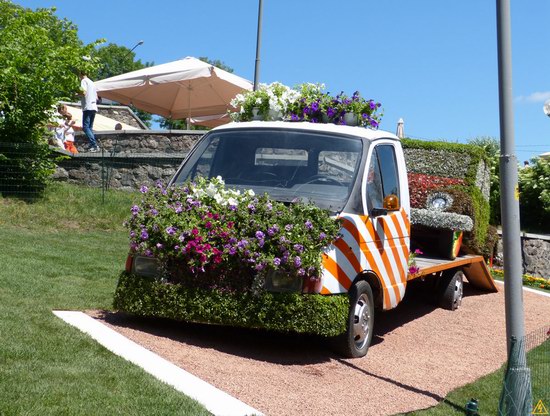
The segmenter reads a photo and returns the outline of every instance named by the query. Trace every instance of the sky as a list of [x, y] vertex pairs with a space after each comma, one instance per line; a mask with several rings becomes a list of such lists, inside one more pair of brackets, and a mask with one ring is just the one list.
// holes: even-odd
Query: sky
[[[263, 84], [278, 81], [291, 87], [304, 82], [323, 83], [331, 94], [360, 92], [362, 96], [382, 103], [383, 116], [380, 128], [395, 133], [398, 119], [403, 117], [406, 137], [464, 143], [481, 136], [500, 138], [496, 17], [496, 0], [443, 1], [439, 0], [339, 0], [263, 0], [259, 79]], [[77, 25], [80, 38], [85, 44], [100, 39], [131, 49], [142, 39], [143, 44], [135, 48], [136, 59], [160, 64], [191, 56], [221, 60], [243, 78], [254, 81], [259, 0], [155, 0], [93, 0], [85, 2], [73, 0], [14, 0], [18, 4], [32, 9], [56, 7], [58, 16], [70, 20]], [[550, 2], [546, 0], [511, 0], [512, 60], [515, 154], [520, 162], [550, 151], [550, 118], [543, 113], [543, 103], [550, 98], [550, 33], [547, 28], [550, 17]]]

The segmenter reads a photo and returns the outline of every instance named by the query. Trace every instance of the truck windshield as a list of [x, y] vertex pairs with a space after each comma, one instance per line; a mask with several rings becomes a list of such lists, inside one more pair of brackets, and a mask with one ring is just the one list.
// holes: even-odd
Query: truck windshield
[[281, 129], [235, 129], [207, 134], [178, 172], [172, 183], [181, 184], [198, 176], [209, 178], [221, 176], [229, 188], [242, 190], [251, 189], [258, 194], [268, 193], [271, 198], [283, 202], [289, 202], [297, 199], [314, 203], [321, 208], [336, 212], [341, 211], [346, 203], [355, 180], [362, 152], [362, 143], [360, 139], [317, 132]]

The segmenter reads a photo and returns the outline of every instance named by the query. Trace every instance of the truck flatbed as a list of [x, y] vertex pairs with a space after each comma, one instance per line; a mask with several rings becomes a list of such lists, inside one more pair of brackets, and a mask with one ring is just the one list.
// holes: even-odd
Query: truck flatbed
[[498, 292], [497, 287], [487, 266], [483, 257], [479, 255], [465, 255], [454, 258], [454, 260], [431, 257], [423, 256], [416, 257], [416, 264], [421, 270], [412, 277], [409, 275], [410, 280], [423, 277], [428, 275], [446, 270], [461, 267], [470, 284], [477, 288], [493, 292]]

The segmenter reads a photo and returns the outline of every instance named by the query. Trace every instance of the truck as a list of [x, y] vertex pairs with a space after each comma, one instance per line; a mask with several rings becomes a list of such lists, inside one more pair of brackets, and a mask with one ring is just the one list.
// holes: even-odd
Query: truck
[[[365, 356], [372, 341], [375, 314], [395, 308], [399, 305], [412, 281], [429, 281], [436, 299], [443, 308], [457, 310], [462, 302], [464, 277], [474, 286], [489, 291], [497, 290], [485, 260], [481, 255], [461, 254], [459, 244], [462, 231], [449, 228], [443, 230], [422, 228], [423, 237], [416, 243], [411, 215], [406, 164], [400, 138], [387, 131], [331, 124], [273, 121], [249, 121], [219, 126], [205, 134], [185, 159], [168, 185], [179, 186], [201, 177], [207, 178], [222, 177], [227, 187], [245, 192], [251, 190], [257, 194], [268, 194], [273, 200], [288, 203], [299, 200], [314, 204], [339, 219], [341, 226], [338, 238], [326, 245], [322, 253], [322, 274], [316, 281], [300, 281], [299, 276], [283, 276], [273, 273], [261, 284], [266, 292], [297, 292], [305, 295], [348, 296], [349, 304], [344, 333], [331, 338], [332, 345], [345, 357], [355, 358]], [[137, 274], [149, 274], [150, 257], [134, 252], [127, 258], [126, 271]], [[442, 211], [445, 201], [440, 195], [433, 201], [434, 209]], [[426, 238], [440, 233], [451, 238]], [[438, 245], [430, 250], [429, 244]], [[422, 255], [417, 244], [422, 246]]]

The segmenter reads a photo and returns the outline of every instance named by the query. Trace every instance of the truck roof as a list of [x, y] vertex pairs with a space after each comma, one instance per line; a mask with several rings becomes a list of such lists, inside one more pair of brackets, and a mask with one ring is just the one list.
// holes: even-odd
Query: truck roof
[[212, 131], [218, 131], [238, 129], [257, 128], [270, 128], [294, 130], [313, 131], [327, 133], [334, 133], [360, 137], [370, 141], [385, 138], [400, 140], [395, 134], [381, 130], [375, 130], [363, 127], [359, 127], [340, 125], [329, 123], [296, 122], [276, 121], [251, 121], [249, 122], [234, 122], [217, 127]]

